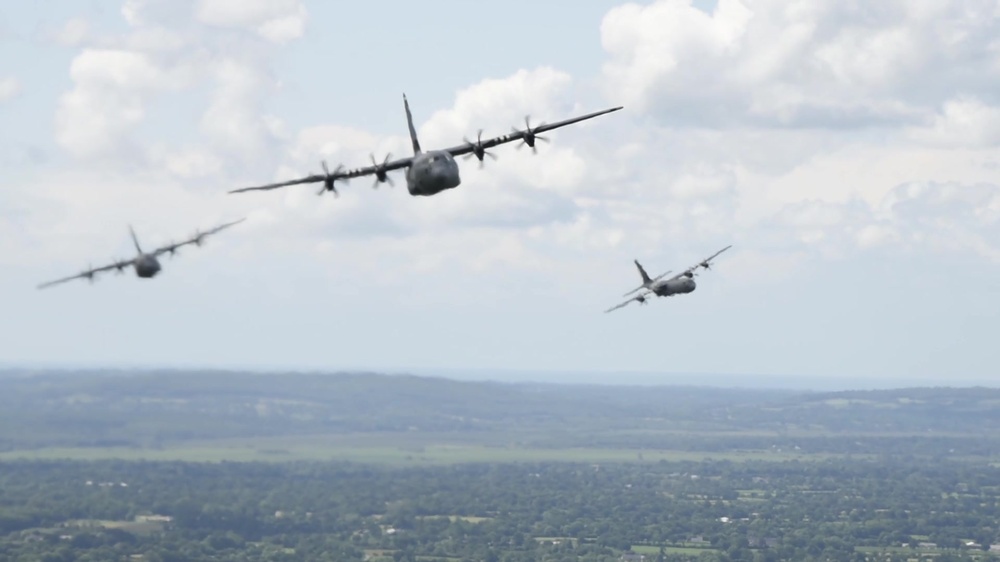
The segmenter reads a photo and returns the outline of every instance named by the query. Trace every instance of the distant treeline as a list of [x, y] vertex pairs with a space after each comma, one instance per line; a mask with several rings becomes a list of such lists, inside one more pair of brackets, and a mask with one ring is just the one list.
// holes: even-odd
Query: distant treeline
[[454, 381], [449, 379], [364, 373], [316, 374], [283, 373], [265, 374], [211, 371], [77, 372], [0, 372], [0, 450], [61, 446], [114, 446], [155, 447], [189, 440], [383, 432], [436, 433], [467, 440], [514, 440], [527, 447], [616, 447], [714, 451], [784, 447], [813, 452], [991, 456], [1000, 450], [1000, 390], [984, 388], [929, 388], [821, 393], [793, 391], [683, 387], [623, 387]]

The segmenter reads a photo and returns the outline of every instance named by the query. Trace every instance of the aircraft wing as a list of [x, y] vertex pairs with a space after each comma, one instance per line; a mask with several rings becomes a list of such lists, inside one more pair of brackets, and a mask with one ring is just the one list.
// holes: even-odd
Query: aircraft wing
[[302, 178], [258, 186], [242, 188], [229, 191], [229, 193], [236, 193], [260, 190], [270, 190], [293, 185], [310, 183], [325, 182], [330, 190], [335, 180], [345, 180], [364, 176], [384, 174], [391, 171], [409, 167], [413, 160], [412, 156], [378, 164], [373, 161], [373, 165], [349, 170], [345, 170], [339, 166], [332, 172], [310, 175]]
[[713, 259], [725, 251], [732, 247], [732, 245], [728, 245], [705, 259], [700, 261], [696, 264], [686, 269], [680, 273], [672, 277], [670, 280], [675, 280], [690, 273], [693, 273], [698, 267], [702, 267], [706, 269], [710, 269], [711, 261]]
[[509, 134], [475, 142], [467, 142], [461, 145], [446, 149], [452, 156], [458, 156], [475, 152], [480, 149], [484, 150], [518, 140], [524, 140], [529, 137], [534, 137], [539, 134], [623, 109], [623, 105], [557, 122], [546, 124], [520, 131], [516, 130]]
[[193, 237], [178, 243], [172, 243], [156, 249], [150, 253], [154, 256], [159, 256], [166, 253], [174, 253], [178, 249], [189, 244], [201, 245], [205, 237], [219, 232], [244, 221], [245, 217], [241, 219], [220, 225], [204, 232], [197, 232]]
[[69, 281], [82, 278], [92, 279], [96, 274], [112, 270], [124, 270], [124, 268], [132, 265], [133, 259], [117, 261], [109, 265], [89, 269], [75, 275], [48, 282], [38, 285], [37, 288], [42, 289]]
[[641, 293], [625, 301], [606, 310], [605, 313], [608, 313], [613, 311], [624, 307], [634, 301], [645, 302], [649, 297], [653, 296], [651, 291], [646, 291], [645, 293]]
[[[669, 270], [653, 278], [649, 282], [649, 284], [655, 283], [657, 281], [661, 279], [672, 271]], [[638, 291], [642, 290], [643, 288], [647, 288], [647, 284], [644, 284], [624, 294], [623, 296], [627, 296]]]

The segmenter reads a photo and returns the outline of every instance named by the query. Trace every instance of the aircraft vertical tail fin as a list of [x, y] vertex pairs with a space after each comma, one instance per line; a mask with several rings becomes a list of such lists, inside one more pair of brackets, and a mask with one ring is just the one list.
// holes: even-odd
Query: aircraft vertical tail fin
[[131, 237], [137, 251], [140, 255], [143, 253], [140, 246], [133, 228], [129, 224], [129, 229]]
[[652, 280], [644, 269], [638, 261], [634, 259], [634, 262], [641, 276], [643, 281], [642, 285], [624, 294], [623, 296], [627, 296], [640, 290], [644, 288], [647, 288], [649, 284], [651, 284]]
[[404, 105], [410, 137], [414, 154], [415, 155], [421, 154], [421, 150], [415, 129], [413, 122], [412, 116], [405, 93], [403, 95]]
[[638, 261], [634, 259], [634, 262], [642, 278], [644, 284], [647, 284], [651, 282], [651, 278], [649, 277], [647, 273]]

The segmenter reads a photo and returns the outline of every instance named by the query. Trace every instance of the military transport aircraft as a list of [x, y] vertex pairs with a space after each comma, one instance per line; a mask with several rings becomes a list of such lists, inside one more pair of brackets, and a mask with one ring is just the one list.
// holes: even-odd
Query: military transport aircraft
[[711, 260], [733, 246], [730, 245], [682, 272], [668, 279], [662, 279], [668, 272], [651, 279], [638, 261], [634, 260], [643, 282], [641, 286], [631, 291], [627, 292], [624, 296], [640, 291], [644, 291], [634, 297], [605, 311], [605, 313], [621, 308], [634, 301], [645, 305], [652, 296], [668, 297], [677, 294], [684, 294], [692, 292], [696, 289], [696, 284], [693, 278], [697, 269], [701, 267], [707, 270], [711, 268]]
[[205, 237], [216, 233], [224, 229], [244, 221], [244, 218], [221, 225], [204, 232], [198, 232], [190, 239], [177, 243], [172, 243], [147, 253], [143, 252], [133, 229], [129, 225], [129, 230], [138, 255], [134, 259], [119, 260], [109, 265], [96, 268], [89, 269], [79, 274], [39, 285], [37, 289], [41, 289], [78, 278], [86, 278], [93, 283], [94, 274], [114, 270], [118, 273], [122, 273], [126, 267], [132, 266], [139, 278], [152, 278], [162, 269], [157, 257], [166, 254], [174, 255], [180, 247], [190, 244], [201, 246]]
[[390, 161], [391, 154], [387, 155], [382, 163], [376, 163], [375, 156], [371, 155], [372, 166], [344, 171], [342, 164], [330, 173], [325, 161], [321, 163], [325, 173], [312, 175], [303, 178], [260, 186], [243, 188], [229, 191], [233, 193], [260, 190], [269, 190], [292, 185], [323, 182], [324, 186], [317, 194], [330, 190], [336, 197], [335, 181], [370, 175], [375, 175], [374, 187], [386, 182], [393, 186], [393, 181], [387, 174], [391, 171], [406, 168], [406, 182], [409, 193], [414, 196], [430, 196], [445, 190], [457, 187], [461, 182], [458, 167], [454, 157], [461, 155], [476, 156], [482, 165], [485, 156], [496, 157], [486, 149], [517, 140], [523, 141], [517, 148], [527, 144], [536, 153], [535, 140], [549, 141], [538, 134], [623, 109], [621, 106], [549, 124], [541, 124], [532, 129], [527, 116], [525, 120], [526, 130], [512, 129], [512, 133], [483, 141], [481, 129], [475, 143], [466, 139], [464, 144], [447, 149], [422, 152], [415, 130], [408, 102], [404, 93], [404, 107], [414, 156]]

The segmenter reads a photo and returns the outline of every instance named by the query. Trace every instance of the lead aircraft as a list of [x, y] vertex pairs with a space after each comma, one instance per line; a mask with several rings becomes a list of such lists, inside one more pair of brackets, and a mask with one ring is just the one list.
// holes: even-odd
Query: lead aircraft
[[405, 168], [407, 188], [412, 196], [430, 196], [459, 186], [461, 182], [458, 166], [454, 157], [464, 155], [468, 158], [474, 155], [482, 164], [485, 156], [496, 157], [486, 149], [517, 140], [530, 147], [536, 152], [536, 140], [549, 141], [538, 134], [623, 109], [620, 106], [549, 124], [541, 124], [534, 128], [530, 126], [529, 118], [525, 117], [526, 128], [522, 130], [512, 129], [512, 133], [483, 141], [481, 129], [474, 144], [466, 138], [464, 144], [446, 149], [423, 152], [418, 140], [408, 102], [404, 93], [404, 107], [414, 156], [390, 161], [391, 153], [379, 164], [371, 154], [372, 166], [347, 170], [341, 164], [331, 173], [328, 168], [326, 162], [322, 162], [324, 173], [293, 180], [232, 190], [228, 193], [238, 193], [250, 191], [269, 190], [293, 185], [322, 182], [324, 187], [317, 194], [329, 191], [336, 195], [335, 181], [371, 175], [375, 176], [373, 188], [384, 182], [394, 185], [387, 172]]

